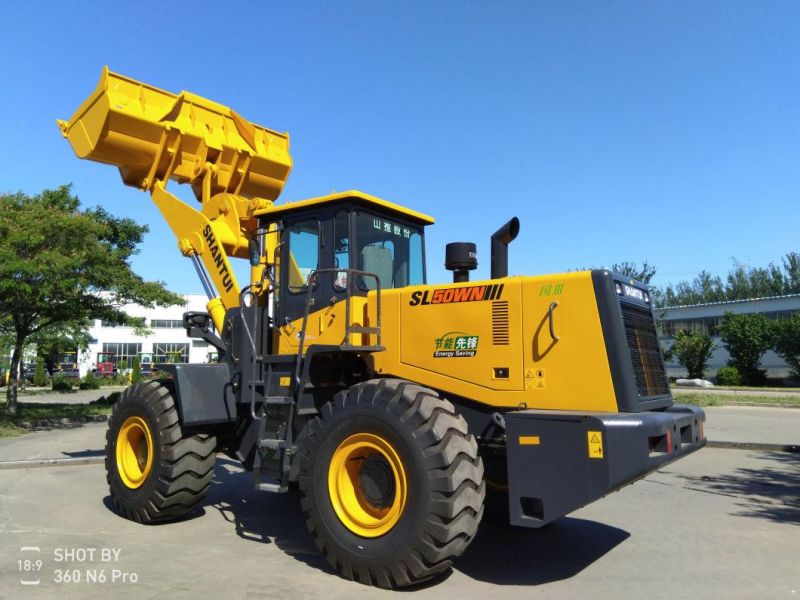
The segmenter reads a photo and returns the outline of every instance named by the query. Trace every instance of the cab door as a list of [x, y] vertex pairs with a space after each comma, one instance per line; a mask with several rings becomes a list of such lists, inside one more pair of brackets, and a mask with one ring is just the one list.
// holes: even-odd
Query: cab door
[[[276, 311], [276, 319], [280, 334], [282, 352], [298, 346], [303, 317], [310, 294], [310, 315], [325, 304], [325, 291], [332, 287], [331, 273], [322, 273], [316, 277], [309, 293], [309, 277], [316, 270], [324, 267], [324, 221], [321, 213], [314, 212], [285, 218], [280, 251], [279, 302]], [[315, 343], [318, 333], [313, 326], [315, 320], [310, 318], [306, 336], [306, 345]]]

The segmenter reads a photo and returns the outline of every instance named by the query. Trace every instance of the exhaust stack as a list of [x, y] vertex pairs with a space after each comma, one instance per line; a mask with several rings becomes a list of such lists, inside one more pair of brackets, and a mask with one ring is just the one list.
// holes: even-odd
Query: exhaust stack
[[491, 237], [491, 279], [505, 278], [508, 274], [508, 245], [518, 236], [520, 224], [518, 217], [513, 217], [496, 231]]

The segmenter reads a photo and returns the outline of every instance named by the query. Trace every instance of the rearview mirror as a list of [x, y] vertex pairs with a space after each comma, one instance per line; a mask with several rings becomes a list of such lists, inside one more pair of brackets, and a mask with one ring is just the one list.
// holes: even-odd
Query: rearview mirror
[[249, 259], [251, 266], [255, 267], [260, 264], [260, 250], [259, 245], [257, 241], [251, 239], [248, 244], [249, 248]]

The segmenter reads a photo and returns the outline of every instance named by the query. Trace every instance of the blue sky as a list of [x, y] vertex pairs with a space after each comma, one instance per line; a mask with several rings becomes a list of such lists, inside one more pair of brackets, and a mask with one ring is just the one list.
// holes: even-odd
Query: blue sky
[[202, 291], [190, 263], [176, 251], [174, 238], [146, 194], [123, 186], [115, 168], [78, 160], [54, 124], [57, 117], [66, 119], [94, 88], [103, 66], [176, 93], [183, 88], [230, 106], [254, 122], [290, 133], [294, 167], [281, 201], [356, 188], [433, 215], [438, 221], [427, 233], [429, 282], [450, 279], [443, 267], [445, 242], [477, 241], [480, 265], [476, 277], [489, 276], [488, 238], [494, 229], [514, 214], [522, 220], [521, 234], [509, 251], [512, 274], [535, 274], [644, 258], [658, 267], [657, 284], [689, 278], [702, 268], [724, 275], [735, 259], [755, 266], [778, 260], [788, 250], [800, 251], [800, 68], [800, 2], [329, 2], [175, 3], [19, 2], [5, 5], [0, 30], [0, 128], [0, 190], [34, 192], [70, 181], [85, 205], [101, 204], [115, 214], [149, 224], [150, 233], [133, 266], [144, 278], [165, 280], [174, 291]]

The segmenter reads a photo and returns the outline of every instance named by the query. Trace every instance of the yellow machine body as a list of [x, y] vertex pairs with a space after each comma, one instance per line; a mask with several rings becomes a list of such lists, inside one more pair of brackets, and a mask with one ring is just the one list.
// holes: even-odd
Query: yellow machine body
[[204, 199], [200, 182], [208, 164], [213, 165], [210, 193], [228, 192], [248, 198], [258, 197], [273, 200], [280, 194], [291, 169], [288, 134], [273, 131], [249, 122], [227, 107], [186, 91], [174, 94], [110, 71], [105, 67], [102, 72], [98, 87], [83, 103], [68, 122], [58, 121], [59, 126], [78, 157], [117, 166], [125, 184], [150, 191], [157, 182], [172, 179], [180, 183], [191, 183], [198, 201]]
[[[385, 351], [374, 355], [376, 371], [413, 381], [444, 392], [492, 406], [510, 408], [528, 408], [614, 412], [617, 407], [590, 271], [532, 277], [511, 277], [495, 280], [390, 290], [382, 295], [382, 332]], [[483, 297], [483, 289], [491, 286], [496, 290], [492, 300], [462, 300]], [[551, 334], [551, 317], [555, 339]]]
[[[306, 326], [305, 341], [305, 350], [311, 344], [339, 345], [346, 341], [346, 316], [347, 308], [345, 302], [338, 302], [310, 312]], [[304, 319], [300, 318], [276, 328], [274, 343], [278, 354], [298, 354], [300, 343], [297, 333], [301, 331]], [[351, 325], [364, 326], [369, 326], [369, 298], [356, 296], [351, 299]], [[350, 345], [368, 345], [375, 342], [375, 335], [368, 339], [366, 334], [351, 334]]]
[[[56, 122], [78, 157], [117, 166], [125, 184], [148, 191], [177, 238], [179, 250], [186, 256], [196, 256], [200, 258], [219, 296], [211, 296], [208, 308], [217, 329], [221, 330], [225, 310], [238, 306], [240, 289], [228, 260], [229, 256], [248, 257], [248, 243], [255, 238], [257, 223], [254, 212], [269, 206], [282, 190], [292, 166], [288, 135], [251, 123], [227, 107], [188, 92], [174, 94], [110, 71], [105, 66], [96, 90], [86, 99], [69, 120]], [[188, 205], [166, 190], [168, 180], [190, 184], [202, 210]], [[251, 285], [259, 292], [267, 264], [251, 268]], [[277, 242], [275, 234], [267, 234], [267, 255], [273, 255]]]
[[[499, 408], [527, 408], [613, 412], [618, 409], [590, 271], [530, 277], [516, 277], [456, 284], [436, 284], [381, 291], [381, 331], [384, 350], [373, 355], [375, 372], [408, 380], [443, 392]], [[311, 312], [306, 331], [307, 344], [340, 344], [345, 337], [345, 304], [341, 302]], [[367, 298], [355, 297], [351, 309], [352, 324], [368, 326], [377, 322], [377, 293], [371, 292]], [[302, 326], [302, 318], [278, 329], [280, 353], [291, 354], [298, 352], [299, 342], [295, 334]], [[376, 343], [375, 335], [351, 339], [349, 343], [367, 345]], [[483, 300], [486, 290], [495, 287], [495, 299]]]
[[283, 204], [271, 204], [255, 211], [254, 216], [263, 217], [268, 219], [277, 217], [288, 212], [297, 212], [325, 206], [346, 199], [356, 198], [375, 210], [379, 212], [390, 211], [410, 218], [424, 225], [430, 225], [435, 223], [434, 218], [426, 214], [358, 190], [350, 190]]
[[[272, 202], [281, 191], [292, 166], [287, 135], [250, 123], [229, 108], [187, 92], [174, 94], [103, 69], [98, 87], [68, 120], [57, 123], [79, 157], [118, 166], [124, 182], [148, 192], [175, 233], [181, 253], [201, 259], [215, 288], [207, 307], [217, 331], [221, 331], [226, 311], [239, 305], [239, 290], [228, 257], [246, 258], [260, 223], [279, 223], [283, 214], [315, 210], [351, 197], [379, 212], [397, 213], [422, 226], [434, 222], [429, 216], [361, 192], [349, 191], [281, 205]], [[589, 271], [533, 277], [506, 277], [499, 280], [386, 289], [381, 292], [382, 314], [380, 321], [383, 350], [372, 355], [375, 372], [407, 379], [435, 389], [492, 406], [603, 411], [617, 410], [601, 326]], [[346, 302], [312, 307], [305, 331], [305, 349], [314, 344], [375, 345], [376, 335], [359, 333], [346, 340]], [[255, 295], [267, 293], [263, 275], [270, 266], [280, 272], [279, 232], [270, 224], [264, 235], [265, 248], [259, 264], [252, 266], [250, 284]], [[378, 325], [376, 292], [350, 299], [350, 324], [366, 327]], [[278, 354], [300, 353], [301, 318], [274, 328], [273, 351]], [[169, 180], [190, 184], [201, 205], [200, 210], [186, 204], [165, 189]], [[464, 300], [463, 294], [479, 294], [492, 285], [503, 289], [489, 300]], [[296, 266], [288, 277], [303, 278]], [[469, 344], [463, 353], [453, 344]]]
[[[309, 527], [333, 566], [364, 582], [389, 587], [423, 582], [449, 566], [474, 536], [483, 511], [485, 488], [505, 490], [510, 524], [538, 528], [705, 445], [702, 409], [672, 402], [646, 285], [603, 269], [539, 276], [508, 276], [508, 245], [519, 233], [519, 219], [511, 219], [491, 236], [491, 281], [469, 281], [469, 271], [477, 268], [477, 246], [465, 241], [447, 245], [444, 266], [453, 272], [453, 283], [426, 284], [424, 229], [433, 218], [362, 192], [350, 191], [275, 205], [292, 166], [287, 135], [252, 124], [227, 107], [186, 92], [173, 94], [104, 69], [97, 89], [60, 128], [79, 157], [117, 166], [126, 184], [148, 192], [175, 235], [180, 252], [191, 259], [208, 297], [207, 313], [184, 312], [187, 335], [217, 348], [219, 364], [160, 364], [170, 380], [135, 385], [122, 399], [125, 419], [112, 417], [106, 470], [116, 511], [150, 522], [177, 514], [161, 475], [179, 469], [168, 485], [187, 486], [186, 468], [150, 447], [166, 425], [141, 419], [155, 406], [174, 411], [181, 428], [168, 427], [175, 457], [186, 448], [208, 449], [208, 456], [197, 455], [205, 473], [178, 515], [198, 508], [209, 486], [215, 453], [220, 450], [254, 472], [256, 489], [283, 494], [297, 481]], [[191, 185], [200, 207], [190, 206], [165, 189], [170, 181]], [[250, 260], [250, 285], [240, 288], [229, 262], [233, 257]]]

